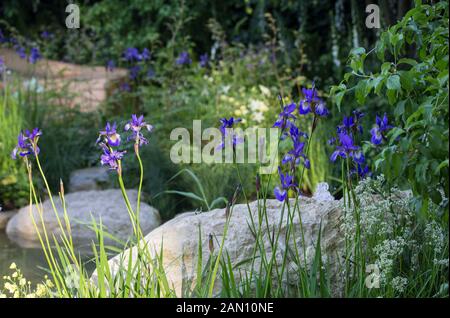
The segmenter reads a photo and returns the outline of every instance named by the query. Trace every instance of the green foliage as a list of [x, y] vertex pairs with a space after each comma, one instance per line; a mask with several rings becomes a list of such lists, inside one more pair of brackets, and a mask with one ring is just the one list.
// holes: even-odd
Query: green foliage
[[13, 208], [17, 206], [21, 206], [26, 204], [28, 200], [27, 181], [28, 180], [25, 170], [16, 161], [12, 160], [10, 155], [17, 142], [17, 138], [18, 132], [22, 129], [24, 121], [24, 116], [18, 104], [17, 99], [14, 98], [6, 88], [2, 94], [0, 94], [0, 183], [0, 206], [4, 210]]
[[[403, 19], [382, 33], [375, 49], [367, 53], [363, 48], [354, 49], [349, 55], [349, 65], [352, 71], [344, 75], [344, 80], [337, 86], [332, 87], [331, 92], [339, 109], [343, 101], [343, 97], [351, 95], [362, 105], [370, 98], [377, 95], [384, 98], [383, 106], [388, 104], [390, 108], [387, 113], [395, 116], [395, 128], [389, 131], [388, 139], [381, 149], [373, 149], [376, 168], [383, 173], [391, 184], [409, 184], [417, 199], [417, 206], [422, 212], [427, 213], [430, 200], [437, 204], [449, 204], [442, 201], [449, 196], [448, 158], [449, 154], [448, 97], [448, 62], [449, 57], [448, 28], [448, 2], [443, 1], [432, 5], [421, 4], [418, 0], [416, 7], [408, 12]], [[376, 54], [381, 65], [378, 69], [368, 70], [365, 61], [369, 54]]]

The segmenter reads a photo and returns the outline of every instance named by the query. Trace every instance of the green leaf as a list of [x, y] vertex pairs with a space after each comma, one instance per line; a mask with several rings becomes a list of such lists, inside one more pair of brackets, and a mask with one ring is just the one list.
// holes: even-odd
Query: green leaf
[[401, 88], [400, 80], [400, 76], [395, 74], [390, 76], [389, 77], [386, 83], [386, 86], [388, 90], [400, 90]]
[[338, 93], [335, 96], [335, 101], [339, 111], [340, 111], [340, 106], [343, 98], [345, 94], [345, 91], [342, 91]]
[[417, 65], [418, 64], [416, 60], [409, 58], [402, 58], [396, 63], [399, 64], [407, 64], [413, 66]]
[[406, 100], [403, 100], [398, 102], [396, 107], [394, 111], [394, 116], [397, 118], [401, 117], [404, 113], [405, 109]]
[[357, 101], [360, 105], [364, 104], [366, 96], [366, 81], [360, 80], [356, 88], [355, 95]]

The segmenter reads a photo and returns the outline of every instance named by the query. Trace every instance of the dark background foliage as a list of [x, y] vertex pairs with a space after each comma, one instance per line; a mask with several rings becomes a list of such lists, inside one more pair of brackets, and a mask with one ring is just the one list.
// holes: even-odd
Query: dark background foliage
[[265, 35], [270, 32], [271, 26], [266, 16], [267, 12], [274, 18], [278, 33], [277, 41], [283, 51], [277, 52], [277, 57], [289, 65], [296, 65], [302, 62], [302, 73], [308, 77], [328, 84], [338, 79], [342, 73], [348, 51], [355, 46], [369, 47], [374, 44], [377, 38], [377, 30], [365, 28], [365, 6], [372, 3], [379, 5], [382, 28], [395, 23], [413, 5], [410, 0], [401, 1], [389, 0], [367, 1], [345, 0], [331, 1], [309, 0], [295, 1], [291, 0], [199, 1], [158, 0], [152, 1], [140, 0], [126, 1], [126, 11], [122, 0], [76, 1], [80, 6], [81, 29], [69, 30], [64, 26], [66, 15], [64, 9], [69, 1], [53, 1], [31, 0], [26, 1], [4, 0], [0, 5], [0, 14], [7, 23], [17, 29], [19, 33], [31, 38], [35, 37], [46, 28], [55, 33], [55, 44], [51, 57], [74, 62], [83, 63], [103, 64], [108, 58], [119, 55], [125, 48], [131, 46], [156, 48], [165, 46], [174, 39], [174, 34], [183, 37], [188, 37], [194, 50], [198, 55], [210, 51], [214, 43], [208, 23], [212, 18], [223, 28], [227, 42], [237, 41], [244, 44], [268, 44]]

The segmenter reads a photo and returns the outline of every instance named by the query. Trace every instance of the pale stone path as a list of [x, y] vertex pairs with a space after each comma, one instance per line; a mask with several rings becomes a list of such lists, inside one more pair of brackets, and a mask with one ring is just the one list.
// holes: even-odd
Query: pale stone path
[[32, 65], [26, 60], [20, 58], [14, 50], [10, 49], [0, 48], [0, 54], [8, 68], [24, 77], [29, 78], [35, 77], [40, 85], [46, 89], [66, 90], [68, 96], [58, 99], [60, 103], [71, 107], [75, 106], [79, 106], [81, 111], [86, 112], [96, 110], [101, 103], [108, 97], [113, 87], [117, 86], [121, 79], [127, 77], [127, 70], [118, 68], [111, 72], [106, 71], [105, 67], [99, 66], [85, 66], [44, 59], [39, 60], [36, 64]]

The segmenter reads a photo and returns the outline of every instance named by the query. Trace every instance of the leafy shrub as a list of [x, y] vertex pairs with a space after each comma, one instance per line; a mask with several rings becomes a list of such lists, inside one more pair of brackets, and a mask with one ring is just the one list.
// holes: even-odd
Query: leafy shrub
[[[396, 127], [389, 132], [381, 149], [368, 147], [368, 151], [374, 154], [375, 166], [383, 173], [390, 184], [410, 185], [417, 200], [416, 207], [427, 215], [429, 201], [444, 205], [440, 213], [448, 217], [448, 213], [443, 213], [448, 205], [449, 188], [448, 161], [449, 148], [448, 105], [448, 2], [440, 2], [433, 5], [419, 4], [407, 13], [400, 22], [383, 32], [374, 50], [368, 52], [363, 48], [354, 49], [350, 54], [349, 60], [352, 71], [344, 75], [344, 80], [337, 86], [332, 87], [331, 92], [339, 109], [345, 95], [352, 95], [362, 106], [369, 97], [376, 95], [384, 98], [383, 107], [390, 105], [389, 115], [394, 115]], [[368, 70], [365, 63], [366, 58], [372, 54], [376, 54], [381, 64], [380, 69]], [[375, 109], [378, 114], [382, 116], [381, 109]]]

